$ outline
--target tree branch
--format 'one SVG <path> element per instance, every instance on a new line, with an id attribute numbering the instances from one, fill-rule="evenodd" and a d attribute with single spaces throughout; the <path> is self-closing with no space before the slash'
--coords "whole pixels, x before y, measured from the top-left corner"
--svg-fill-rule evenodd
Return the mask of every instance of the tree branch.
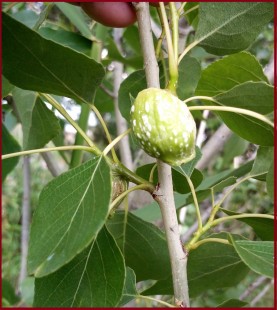
<path id="1" fill-rule="evenodd" d="M 189 307 L 189 302 L 187 276 L 187 257 L 183 249 L 180 239 L 179 226 L 175 206 L 173 192 L 172 175 L 170 166 L 158 160 L 157 164 L 160 186 L 159 191 L 159 196 L 155 197 L 160 206 L 167 240 L 171 264 L 175 302 L 178 307 Z M 149 11 L 149 4 L 147 2 L 133 3 L 133 4 L 137 12 L 137 17 L 144 62 L 147 84 L 148 87 L 160 88 L 159 75 L 159 70 L 156 58 L 152 35 Z"/>
<path id="2" fill-rule="evenodd" d="M 31 179 L 30 166 L 30 160 L 29 156 L 24 156 L 23 161 L 23 188 L 24 186 L 23 193 L 22 213 L 21 236 L 21 260 L 20 273 L 18 283 L 18 288 L 20 286 L 27 275 L 27 261 L 28 249 L 29 239 L 30 213 L 31 187 L 30 183 Z"/>
<path id="3" fill-rule="evenodd" d="M 118 103 L 118 94 L 121 82 L 122 82 L 123 64 L 119 62 L 114 62 L 114 104 L 116 123 L 117 131 L 117 135 L 120 135 L 125 132 L 128 128 L 127 122 L 122 116 L 119 110 Z M 133 169 L 132 156 L 129 141 L 129 137 L 125 136 L 119 143 L 119 147 L 120 157 L 122 162 L 125 166 L 131 170 Z M 122 28 L 114 28 L 114 40 L 120 51 L 121 50 L 120 41 L 122 34 Z"/>

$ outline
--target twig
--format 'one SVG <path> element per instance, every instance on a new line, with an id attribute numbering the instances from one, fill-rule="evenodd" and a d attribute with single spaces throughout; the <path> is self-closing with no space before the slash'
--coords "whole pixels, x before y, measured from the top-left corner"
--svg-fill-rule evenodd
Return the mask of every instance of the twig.
<path id="1" fill-rule="evenodd" d="M 115 114 L 117 131 L 117 135 L 120 135 L 125 132 L 128 128 L 127 122 L 122 116 L 119 110 L 118 103 L 118 94 L 121 82 L 122 82 L 123 64 L 119 62 L 114 62 L 114 90 L 113 94 Z M 125 166 L 131 170 L 133 169 L 133 164 L 131 151 L 129 141 L 129 136 L 125 136 L 119 143 L 119 147 L 120 157 L 122 162 Z M 121 49 L 120 40 L 122 36 L 122 29 L 116 28 L 114 30 L 114 40 L 120 51 Z"/>
<path id="2" fill-rule="evenodd" d="M 59 168 L 56 164 L 54 160 L 51 155 L 52 154 L 46 153 L 41 153 L 41 156 L 44 160 L 49 170 L 53 177 L 57 177 L 60 173 L 60 169 Z"/>
<path id="3" fill-rule="evenodd" d="M 274 282 L 273 278 L 268 285 L 264 287 L 264 288 L 252 301 L 251 303 L 250 301 L 250 306 L 253 307 L 254 307 L 256 303 L 260 301 L 272 286 Z"/>
<path id="4" fill-rule="evenodd" d="M 23 158 L 23 194 L 22 213 L 21 236 L 21 262 L 20 273 L 18 282 L 18 286 L 20 289 L 20 286 L 27 275 L 27 259 L 28 251 L 29 237 L 30 215 L 31 186 L 30 181 L 31 176 L 30 169 L 30 159 L 28 155 Z"/>
<path id="5" fill-rule="evenodd" d="M 170 166 L 158 160 L 157 165 L 160 185 L 159 194 L 156 199 L 161 209 L 166 236 L 169 250 L 172 272 L 175 302 L 178 307 L 189 307 L 188 285 L 187 278 L 187 257 L 183 250 L 180 238 L 179 229 L 173 194 L 172 175 Z M 146 2 L 133 3 L 133 4 L 137 12 L 137 17 L 144 62 L 147 84 L 148 87 L 160 88 L 158 66 L 156 58 L 151 29 L 149 10 L 149 4 Z"/>
<path id="6" fill-rule="evenodd" d="M 203 154 L 201 158 L 196 165 L 196 168 L 201 170 L 205 169 L 216 156 L 217 155 L 222 151 L 225 143 L 229 140 L 232 135 L 232 131 L 224 124 L 222 124 L 204 146 L 202 149 L 202 154 Z"/>
<path id="7" fill-rule="evenodd" d="M 239 298 L 240 300 L 244 300 L 257 288 L 266 280 L 267 280 L 267 277 L 263 276 L 260 276 L 255 282 L 251 283 L 247 289 L 241 294 Z"/>

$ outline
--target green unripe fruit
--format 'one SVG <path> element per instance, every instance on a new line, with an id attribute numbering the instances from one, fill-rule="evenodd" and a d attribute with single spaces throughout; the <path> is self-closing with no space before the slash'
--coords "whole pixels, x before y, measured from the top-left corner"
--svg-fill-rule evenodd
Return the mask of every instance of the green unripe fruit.
<path id="1" fill-rule="evenodd" d="M 131 126 L 134 134 L 143 150 L 152 157 L 157 158 L 171 165 L 178 166 L 193 159 L 195 155 L 195 147 L 196 125 L 194 120 L 186 104 L 168 91 L 154 88 L 149 88 L 140 92 L 133 103 L 131 110 Z"/>

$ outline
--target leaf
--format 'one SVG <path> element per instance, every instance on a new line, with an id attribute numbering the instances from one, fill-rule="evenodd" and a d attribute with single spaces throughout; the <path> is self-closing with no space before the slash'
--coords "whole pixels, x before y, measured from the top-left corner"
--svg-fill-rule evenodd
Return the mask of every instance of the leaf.
<path id="1" fill-rule="evenodd" d="M 250 81 L 255 82 L 259 82 L 263 81 L 268 83 L 267 79 L 263 72 L 263 68 L 254 56 L 249 53 L 244 51 L 236 54 L 225 57 L 219 60 L 214 62 L 205 69 L 202 72 L 200 80 L 199 80 L 195 94 L 199 96 L 210 96 L 212 97 L 225 92 L 240 84 Z"/>
<path id="2" fill-rule="evenodd" d="M 147 87 L 146 79 L 144 70 L 139 70 L 132 73 L 121 83 L 118 95 L 119 104 L 119 108 L 122 116 L 129 122 L 130 120 L 131 101 L 129 95 L 131 94 L 135 99 L 139 92 Z"/>
<path id="3" fill-rule="evenodd" d="M 232 2 L 212 3 L 214 2 L 205 3 L 201 2 L 199 5 L 199 22 L 195 37 L 195 41 L 208 52 L 217 55 L 223 55 L 232 54 L 246 49 L 255 39 L 262 30 L 265 25 L 272 20 L 274 10 L 273 3 L 249 2 Z"/>
<path id="4" fill-rule="evenodd" d="M 247 82 L 234 87 L 228 91 L 213 97 L 222 105 L 246 109 L 263 114 L 267 114 L 273 111 L 274 101 L 273 87 L 263 82 Z M 273 129 L 270 125 L 249 116 L 241 115 L 237 113 L 221 112 L 216 112 L 230 129 L 243 138 L 253 143 L 266 146 L 273 145 L 273 136 L 274 134 Z"/>
<path id="5" fill-rule="evenodd" d="M 66 3 L 56 2 L 55 4 L 62 12 L 71 22 L 80 32 L 82 35 L 90 39 L 92 38 L 92 34 L 89 27 L 82 9 L 81 8 L 81 7 L 76 6 Z"/>
<path id="6" fill-rule="evenodd" d="M 185 11 L 184 9 L 185 16 L 189 24 L 193 26 L 196 30 L 198 23 L 199 19 L 198 18 L 199 8 L 198 10 L 199 4 L 199 2 L 187 2 L 185 6 Z"/>
<path id="7" fill-rule="evenodd" d="M 122 115 L 129 123 L 130 119 L 130 113 L 131 107 L 132 101 L 131 103 L 130 96 L 136 98 L 138 93 L 143 90 L 147 88 L 146 78 L 145 75 L 145 71 L 143 70 L 137 70 L 129 75 L 125 80 L 121 83 L 118 95 L 119 104 L 119 108 Z M 164 71 L 163 71 L 160 66 L 160 80 L 161 88 L 163 88 L 165 83 Z"/>
<path id="8" fill-rule="evenodd" d="M 235 219 L 242 222 L 243 222 L 252 227 L 255 232 L 259 238 L 260 238 L 264 241 L 273 241 L 274 239 L 274 221 L 273 219 L 263 218 L 252 218 L 248 217 L 250 218 L 241 218 Z M 239 213 L 231 211 L 221 208 L 220 210 L 229 215 L 238 215 L 243 213 Z"/>
<path id="9" fill-rule="evenodd" d="M 228 106 L 247 109 L 261 114 L 268 114 L 273 111 L 274 107 L 274 88 L 270 85 L 263 82 L 246 82 L 236 86 L 229 90 L 214 97 L 217 100 L 223 105 Z"/>
<path id="10" fill-rule="evenodd" d="M 184 100 L 194 95 L 195 90 L 201 75 L 201 66 L 197 59 L 186 55 L 181 61 L 178 67 L 179 79 L 178 78 L 177 93 L 179 99 Z"/>
<path id="11" fill-rule="evenodd" d="M 31 227 L 28 266 L 29 273 L 35 273 L 35 277 L 43 277 L 55 271 L 67 263 L 87 246 L 90 244 L 104 224 L 109 212 L 109 206 L 111 194 L 111 177 L 109 167 L 102 157 L 96 157 L 90 160 L 74 169 L 68 171 L 53 180 L 45 187 L 41 193 L 38 206 L 34 214 Z"/>
<path id="12" fill-rule="evenodd" d="M 3 123 L 2 124 L 2 154 L 8 154 L 16 152 L 18 152 L 21 150 L 20 146 L 13 136 L 11 135 Z M 2 183 L 3 183 L 8 174 L 15 168 L 19 161 L 19 157 L 16 157 L 12 158 L 3 160 L 2 165 Z"/>
<path id="13" fill-rule="evenodd" d="M 141 50 L 140 39 L 138 29 L 135 25 L 131 25 L 124 29 L 123 37 L 126 42 L 127 46 L 131 48 L 134 53 L 138 55 L 141 55 Z"/>
<path id="14" fill-rule="evenodd" d="M 34 306 L 37 307 L 95 307 L 116 307 L 121 298 L 124 285 L 125 272 L 124 261 L 121 253 L 114 240 L 107 230 L 104 227 L 99 233 L 96 239 L 82 252 L 78 255 L 70 262 L 54 273 L 48 276 L 41 278 L 37 278 L 35 282 L 35 293 Z"/>
<path id="15" fill-rule="evenodd" d="M 128 65 L 136 69 L 143 67 L 143 60 L 142 56 L 138 56 L 130 57 L 127 58 L 122 56 L 117 47 L 114 40 L 111 38 L 109 38 L 108 41 L 107 50 L 108 48 L 108 63 L 115 60 L 122 63 L 126 65 Z M 106 60 L 104 60 L 103 63 L 104 65 Z"/>
<path id="16" fill-rule="evenodd" d="M 36 32 L 31 30 L 4 13 L 2 14 L 3 36 L 3 73 L 8 80 L 13 84 L 21 88 L 40 92 L 49 93 L 72 98 L 79 101 L 91 102 L 96 88 L 100 85 L 105 73 L 102 65 L 80 53 L 76 52 L 71 49 L 43 38 Z"/>
<path id="17" fill-rule="evenodd" d="M 12 18 L 14 18 L 15 19 L 29 28 L 33 28 L 36 24 L 39 19 L 39 15 L 33 11 L 31 10 L 21 10 L 17 12 L 13 14 L 12 13 Z"/>
<path id="18" fill-rule="evenodd" d="M 124 288 L 122 298 L 119 304 L 119 308 L 123 306 L 135 298 L 138 294 L 136 287 L 136 276 L 134 272 L 131 268 L 127 267 L 126 270 L 126 275 Z"/>
<path id="19" fill-rule="evenodd" d="M 240 308 L 245 306 L 249 303 L 240 300 L 238 299 L 230 299 L 226 301 L 216 307 L 217 308 Z"/>
<path id="20" fill-rule="evenodd" d="M 264 175 L 270 170 L 271 164 L 274 158 L 274 148 L 272 147 L 264 147 L 260 146 L 257 152 L 256 159 L 255 157 L 254 163 L 252 169 L 250 173 L 253 176 L 258 176 L 256 175 L 262 176 Z"/>
<path id="21" fill-rule="evenodd" d="M 20 119 L 21 119 L 23 130 L 23 149 L 25 150 L 41 148 L 43 147 L 50 141 L 60 133 L 61 129 L 59 121 L 51 110 L 48 109 L 43 101 L 39 98 L 37 94 L 33 92 L 15 88 L 13 91 L 13 95 Z"/>
<path id="22" fill-rule="evenodd" d="M 91 40 L 88 39 L 76 33 L 71 32 L 60 29 L 55 30 L 51 28 L 47 27 L 41 27 L 38 31 L 40 35 L 46 39 L 52 40 L 53 41 L 57 43 L 75 50 L 84 54 L 88 56 L 90 56 L 92 44 Z"/>
<path id="23" fill-rule="evenodd" d="M 242 260 L 250 269 L 259 274 L 269 277 L 274 278 L 274 241 L 250 241 L 240 240 L 234 241 L 231 235 L 230 240 L 238 254 Z"/>
<path id="24" fill-rule="evenodd" d="M 107 223 L 107 227 L 115 239 L 122 250 L 127 266 L 133 269 L 137 277 L 137 281 L 140 281 L 148 279 L 161 279 L 166 277 L 171 271 L 168 251 L 167 244 L 164 233 L 155 226 L 142 220 L 130 213 L 128 213 L 125 236 L 124 233 L 124 212 L 117 212 Z M 124 235 L 125 237 L 125 243 L 124 240 Z"/>
<path id="25" fill-rule="evenodd" d="M 15 290 L 12 286 L 8 280 L 2 278 L 2 306 L 7 307 L 14 305 L 20 301 L 20 298 L 16 295 Z"/>
<path id="26" fill-rule="evenodd" d="M 3 98 L 9 95 L 9 93 L 13 90 L 14 86 L 2 75 L 2 98 Z"/>
<path id="27" fill-rule="evenodd" d="M 196 165 L 201 158 L 202 157 L 202 153 L 199 147 L 196 146 L 195 151 L 195 156 L 191 161 L 180 166 L 181 170 L 181 172 L 186 174 L 187 176 L 191 177 L 192 173 L 194 170 Z M 179 168 L 178 171 L 180 171 Z"/>
<path id="28" fill-rule="evenodd" d="M 272 161 L 270 166 L 266 177 L 267 191 L 272 200 L 274 200 L 274 181 L 275 183 L 274 176 L 274 161 Z"/>
<path id="29" fill-rule="evenodd" d="M 211 195 L 211 188 L 213 187 L 214 192 L 220 191 L 226 187 L 235 183 L 236 179 L 250 172 L 254 161 L 250 161 L 245 164 L 237 169 L 233 170 L 230 169 L 219 173 L 215 175 L 205 177 L 201 184 L 197 188 L 196 195 L 199 203 Z M 136 210 L 132 211 L 132 213 L 144 220 L 150 222 L 152 222 L 161 218 L 161 214 L 160 209 L 157 203 L 153 202 Z M 175 207 L 179 209 L 193 202 L 193 198 L 191 194 L 184 194 L 174 193 Z"/>
<path id="30" fill-rule="evenodd" d="M 188 280 L 190 295 L 191 299 L 210 289 L 214 289 L 235 286 L 245 277 L 249 270 L 247 266 L 242 261 L 232 246 L 230 245 L 209 242 L 200 246 L 194 250 L 190 251 L 188 261 Z M 142 293 L 145 295 L 164 294 L 169 295 L 173 295 L 173 290 L 171 277 L 163 281 L 159 281 L 153 286 Z M 220 234 L 214 234 L 208 237 L 221 238 L 225 237 L 225 232 Z"/>
<path id="31" fill-rule="evenodd" d="M 223 152 L 223 159 L 222 166 L 225 167 L 229 167 L 232 163 L 235 157 L 245 153 L 249 145 L 249 143 L 248 142 L 237 135 L 236 134 L 232 134 L 230 138 L 225 142 Z"/>
<path id="32" fill-rule="evenodd" d="M 180 193 L 187 193 L 191 191 L 191 190 L 186 177 L 185 176 L 185 171 L 188 171 L 190 175 L 190 178 L 195 188 L 201 183 L 203 179 L 203 175 L 202 174 L 199 170 L 195 169 L 192 168 L 193 164 L 188 163 L 178 167 L 173 167 L 172 172 L 173 186 L 173 190 Z M 137 174 L 142 177 L 146 179 L 148 179 L 150 175 L 151 171 L 155 164 L 153 163 L 154 164 L 149 164 L 139 167 L 136 171 Z M 158 184 L 158 173 L 156 168 L 153 175 L 153 182 L 154 184 Z M 181 168 L 184 166 L 186 168 Z M 198 161 L 197 159 L 195 163 Z"/>

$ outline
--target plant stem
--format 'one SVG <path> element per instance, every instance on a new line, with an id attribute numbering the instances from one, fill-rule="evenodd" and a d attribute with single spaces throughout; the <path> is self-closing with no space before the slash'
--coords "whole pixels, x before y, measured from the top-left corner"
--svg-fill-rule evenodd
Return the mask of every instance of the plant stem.
<path id="1" fill-rule="evenodd" d="M 190 250 L 194 250 L 195 249 L 201 245 L 209 242 L 216 242 L 224 244 L 226 244 L 230 245 L 229 241 L 225 239 L 217 238 L 206 238 L 208 239 L 204 239 L 197 242 L 193 244 L 190 248 Z"/>
<path id="2" fill-rule="evenodd" d="M 82 136 L 89 146 L 95 150 L 95 153 L 97 153 L 97 155 L 101 155 L 102 153 L 94 144 L 80 126 L 76 123 L 62 106 L 51 96 L 47 94 L 38 93 L 39 95 L 40 96 L 47 100 L 50 104 L 60 112 L 62 116 L 64 116 L 67 120 L 77 131 Z"/>
<path id="3" fill-rule="evenodd" d="M 245 218 L 263 218 L 270 219 L 274 220 L 274 215 L 266 214 L 238 214 L 240 215 L 235 215 L 224 217 L 217 219 L 212 222 L 211 221 L 211 226 L 215 226 L 221 223 L 229 220 Z"/>
<path id="4" fill-rule="evenodd" d="M 98 23 L 95 27 L 96 29 L 96 39 L 93 43 L 91 51 L 91 56 L 95 61 L 100 62 L 101 58 L 102 44 L 102 42 L 104 39 L 106 31 L 106 27 Z M 81 106 L 81 112 L 78 123 L 79 127 L 86 133 L 88 126 L 89 117 L 90 113 L 90 107 L 88 103 L 82 103 Z M 71 168 L 75 167 L 81 164 L 83 157 L 83 151 L 81 150 L 75 150 L 72 154 L 70 165 Z M 75 145 L 82 145 L 84 140 L 84 139 L 83 135 L 78 132 L 77 133 L 75 137 Z M 92 103 L 94 100 L 96 91 L 95 91 L 92 97 Z"/>
<path id="5" fill-rule="evenodd" d="M 101 124 L 103 128 L 106 135 L 106 137 L 109 143 L 110 146 L 112 142 L 112 141 L 111 137 L 105 122 L 102 117 L 100 113 L 97 108 L 93 105 L 91 105 L 91 109 L 93 110 Z M 116 154 L 114 149 L 112 148 L 111 150 L 113 159 L 115 162 L 119 162 L 119 160 Z"/>
<path id="6" fill-rule="evenodd" d="M 173 43 L 171 35 L 168 21 L 164 4 L 163 2 L 160 2 L 160 9 L 162 18 L 162 22 L 164 27 L 167 43 L 168 50 L 169 72 L 169 77 L 170 75 L 168 86 L 167 84 L 167 89 L 168 89 L 174 94 L 176 94 L 176 90 L 178 79 L 178 71 L 177 58 L 175 58 L 175 52 L 176 54 L 175 48 L 177 47 L 178 49 L 178 39 L 176 43 L 176 33 L 177 31 L 177 40 L 178 38 L 178 27 L 176 30 L 176 20 L 177 16 L 176 7 L 175 10 L 176 15 L 173 22 L 173 29 L 175 32 L 173 35 L 175 39 L 175 46 Z M 178 50 L 177 53 L 178 55 Z"/>
<path id="7" fill-rule="evenodd" d="M 258 119 L 266 123 L 272 127 L 274 128 L 274 123 L 272 122 L 267 118 L 263 115 L 253 111 L 245 109 L 232 107 L 228 106 L 191 106 L 187 108 L 191 111 L 198 110 L 206 110 L 217 111 L 228 112 L 237 113 L 250 116 L 251 117 Z M 214 102 L 216 101 L 212 100 L 210 101 L 214 101 Z"/>
<path id="8" fill-rule="evenodd" d="M 197 217 L 198 223 L 198 231 L 201 231 L 202 227 L 202 220 L 199 206 L 195 190 L 194 186 L 190 178 L 190 177 L 185 174 L 184 174 L 186 178 L 189 185 L 194 202 L 196 210 Z"/>
<path id="9" fill-rule="evenodd" d="M 116 144 L 122 140 L 122 138 L 123 138 L 130 133 L 131 129 L 130 127 L 128 130 L 127 130 L 123 133 L 117 137 L 117 138 L 110 142 L 110 144 L 104 149 L 103 154 L 103 155 L 107 155 L 111 149 L 112 151 L 113 149 L 113 148 Z M 116 162 L 119 162 L 118 158 Z"/>
<path id="10" fill-rule="evenodd" d="M 179 36 L 178 25 L 179 17 L 177 12 L 176 7 L 174 2 L 170 2 L 171 19 L 172 27 L 173 43 L 173 47 L 175 62 L 177 62 L 178 58 L 178 44 Z"/>
<path id="11" fill-rule="evenodd" d="M 89 105 L 86 103 L 81 103 L 81 112 L 79 117 L 78 124 L 82 130 L 86 133 L 87 132 L 88 124 L 90 109 Z M 82 161 L 83 157 L 83 151 L 81 150 L 74 150 L 71 155 L 70 168 L 73 168 L 80 165 Z M 82 135 L 78 132 L 77 131 L 75 138 L 74 146 L 75 145 L 82 145 L 84 141 L 84 139 Z"/>
<path id="12" fill-rule="evenodd" d="M 130 170 L 121 163 L 122 162 L 116 163 L 112 162 L 110 158 L 106 157 L 108 158 L 106 158 L 109 165 L 113 172 L 122 176 L 123 176 L 131 182 L 132 182 L 138 185 L 143 184 L 145 185 L 144 190 L 147 191 L 152 194 L 155 190 L 155 186 L 150 182 L 142 178 Z"/>
<path id="13" fill-rule="evenodd" d="M 95 149 L 91 147 L 83 146 L 79 145 L 81 146 L 69 146 L 53 147 L 45 148 L 30 150 L 23 151 L 2 155 L 2 160 L 10 158 L 15 157 L 33 154 L 40 153 L 55 151 L 64 151 L 77 149 L 75 150 L 81 150 L 86 151 L 91 153 L 95 153 Z"/>
<path id="14" fill-rule="evenodd" d="M 154 298 L 149 296 L 139 295 L 134 295 L 136 296 L 130 295 L 136 298 L 144 299 L 147 300 L 154 301 L 163 305 L 167 307 L 173 307 L 171 308 L 176 307 L 168 303 Z"/>
<path id="15" fill-rule="evenodd" d="M 133 191 L 138 190 L 143 190 L 147 187 L 146 186 L 145 184 L 142 184 L 135 186 L 127 190 L 121 194 L 117 197 L 116 198 L 112 203 L 110 206 L 110 210 L 112 210 L 117 203 L 127 195 Z"/>
<path id="16" fill-rule="evenodd" d="M 160 187 L 159 192 L 163 196 L 157 196 L 156 199 L 161 209 L 168 246 L 171 264 L 175 302 L 178 307 L 189 307 L 188 281 L 187 278 L 187 256 L 183 249 L 180 239 L 179 229 L 173 193 L 172 174 L 170 166 L 158 160 L 157 163 Z M 143 56 L 147 83 L 147 87 L 152 87 L 159 88 L 160 86 L 157 60 L 156 59 L 151 29 L 149 9 L 149 4 L 145 2 L 132 3 L 136 9 L 137 15 L 138 25 Z"/>
<path id="17" fill-rule="evenodd" d="M 186 246 L 187 251 L 190 251 L 195 245 L 201 236 L 205 233 L 210 229 L 215 226 L 223 222 L 230 220 L 244 218 L 265 218 L 274 220 L 274 215 L 262 214 L 241 214 L 237 215 L 234 215 L 220 218 L 212 221 L 208 221 L 204 227 L 202 228 L 201 232 L 195 235 Z"/>

